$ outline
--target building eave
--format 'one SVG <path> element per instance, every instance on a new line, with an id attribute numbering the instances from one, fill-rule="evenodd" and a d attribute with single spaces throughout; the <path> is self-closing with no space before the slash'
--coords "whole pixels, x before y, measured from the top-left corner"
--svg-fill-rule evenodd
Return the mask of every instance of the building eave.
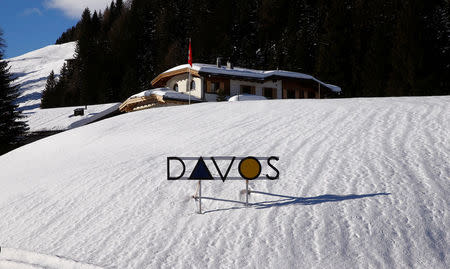
<path id="1" fill-rule="evenodd" d="M 165 72 L 160 74 L 155 78 L 151 81 L 152 86 L 155 87 L 164 87 L 166 82 L 176 75 L 185 74 L 189 74 L 187 73 L 191 72 L 191 75 L 196 76 L 198 77 L 199 75 L 198 71 L 188 68 L 184 68 L 176 70 L 167 72 Z"/>

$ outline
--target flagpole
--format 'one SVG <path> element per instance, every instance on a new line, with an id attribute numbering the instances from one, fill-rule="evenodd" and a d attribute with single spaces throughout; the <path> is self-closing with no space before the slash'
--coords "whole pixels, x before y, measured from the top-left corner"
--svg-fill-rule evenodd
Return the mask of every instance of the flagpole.
<path id="1" fill-rule="evenodd" d="M 189 99 L 189 106 L 191 103 L 191 92 L 190 94 L 191 88 L 191 68 L 189 64 L 189 74 L 188 83 L 188 87 L 189 93 L 188 91 Z"/>
<path id="2" fill-rule="evenodd" d="M 190 106 L 191 102 L 191 74 L 192 62 L 191 53 L 192 55 L 191 48 L 191 38 L 189 38 L 189 56 L 188 58 L 190 62 L 189 63 L 189 68 L 188 83 L 188 87 L 189 103 L 188 103 Z"/>

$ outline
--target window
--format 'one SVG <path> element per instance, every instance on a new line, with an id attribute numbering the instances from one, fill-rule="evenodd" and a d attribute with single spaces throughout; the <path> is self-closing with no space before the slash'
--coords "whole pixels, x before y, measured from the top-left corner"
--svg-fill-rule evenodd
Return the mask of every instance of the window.
<path id="1" fill-rule="evenodd" d="M 176 84 L 173 86 L 173 90 L 177 92 L 178 92 L 178 84 Z"/>
<path id="2" fill-rule="evenodd" d="M 191 82 L 191 88 L 190 86 L 191 91 L 194 90 L 195 90 L 195 82 L 193 79 Z"/>
<path id="3" fill-rule="evenodd" d="M 252 88 L 251 86 L 241 85 L 240 88 L 241 94 L 252 94 Z"/>
<path id="4" fill-rule="evenodd" d="M 263 96 L 269 99 L 273 99 L 275 98 L 276 90 L 275 88 L 263 88 Z"/>
<path id="5" fill-rule="evenodd" d="M 215 93 L 213 94 L 217 93 L 217 92 L 220 88 L 220 83 L 218 82 L 211 82 L 209 91 L 207 92 L 211 93 Z"/>
<path id="6" fill-rule="evenodd" d="M 287 92 L 287 98 L 290 99 L 294 99 L 295 97 L 295 90 L 291 89 L 288 89 Z"/>
<path id="7" fill-rule="evenodd" d="M 217 93 L 217 89 L 218 91 L 220 87 L 220 83 L 218 82 L 214 82 L 212 83 L 211 84 L 211 91 L 215 93 L 216 91 Z"/>

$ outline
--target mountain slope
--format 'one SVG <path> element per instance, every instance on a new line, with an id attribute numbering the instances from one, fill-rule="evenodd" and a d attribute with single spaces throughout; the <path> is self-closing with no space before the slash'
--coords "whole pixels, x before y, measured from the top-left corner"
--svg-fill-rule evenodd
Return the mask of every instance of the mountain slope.
<path id="1" fill-rule="evenodd" d="M 450 96 L 437 97 L 318 100 L 280 100 L 201 104 L 153 109 L 130 113 L 64 132 L 22 147 L 0 157 L 2 172 L 0 183 L 0 241 L 2 246 L 69 258 L 83 263 L 116 268 L 185 267 L 324 268 L 387 268 L 400 267 L 449 268 L 450 218 L 449 214 L 450 196 Z M 243 181 L 203 182 L 204 215 L 195 214 L 196 207 L 191 197 L 197 187 L 195 182 L 166 180 L 166 156 L 217 156 L 221 155 L 252 156 L 279 156 L 280 180 L 251 182 L 250 208 L 244 208 L 239 192 L 245 187 Z"/>
<path id="2" fill-rule="evenodd" d="M 19 105 L 19 109 L 23 111 L 40 107 L 42 93 L 45 88 L 46 80 L 52 70 L 58 75 L 66 59 L 72 59 L 75 51 L 76 42 L 70 42 L 59 45 L 51 45 L 13 58 L 7 59 L 10 65 L 10 71 L 14 77 L 16 77 L 15 83 L 20 84 L 20 95 L 17 101 Z"/>

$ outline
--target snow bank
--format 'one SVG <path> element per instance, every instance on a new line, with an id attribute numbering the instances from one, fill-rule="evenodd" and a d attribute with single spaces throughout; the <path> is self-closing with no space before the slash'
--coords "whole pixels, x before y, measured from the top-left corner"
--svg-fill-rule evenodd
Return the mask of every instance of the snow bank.
<path id="1" fill-rule="evenodd" d="M 150 109 L 118 116 L 48 137 L 0 156 L 0 243 L 5 246 L 65 257 L 82 262 L 110 268 L 264 268 L 449 268 L 450 219 L 449 215 L 450 195 L 450 96 L 406 98 L 274 100 L 255 102 L 210 103 Z M 240 181 L 212 181 L 202 184 L 204 215 L 195 214 L 195 205 L 191 198 L 195 191 L 196 182 L 166 180 L 166 156 L 211 156 L 217 155 L 260 156 L 279 155 L 280 180 L 251 182 L 250 208 L 244 208 L 240 195 L 246 184 Z M 215 166 L 206 161 L 212 171 Z"/>
<path id="2" fill-rule="evenodd" d="M 229 98 L 228 100 L 229 102 L 240 101 L 245 101 L 262 100 L 266 100 L 268 99 L 263 96 L 260 96 L 248 94 L 242 94 L 238 95 L 235 95 Z"/>
<path id="3" fill-rule="evenodd" d="M 17 101 L 20 110 L 31 110 L 40 107 L 42 93 L 45 88 L 47 78 L 52 70 L 54 71 L 55 75 L 59 75 L 61 69 L 66 59 L 72 59 L 75 52 L 76 42 L 71 42 L 59 45 L 51 45 L 7 60 L 10 66 L 10 71 L 16 79 L 13 83 L 20 84 L 20 95 Z"/>
<path id="4" fill-rule="evenodd" d="M 51 131 L 61 131 L 70 129 L 90 123 L 107 115 L 117 110 L 120 104 L 121 103 L 108 103 L 110 104 L 93 105 L 89 105 L 85 111 L 84 109 L 84 116 L 73 116 L 75 108 L 84 108 L 84 106 L 66 107 L 43 109 L 38 109 L 23 113 L 27 117 L 23 119 L 29 123 L 30 132 Z"/>
<path id="5" fill-rule="evenodd" d="M 189 95 L 184 93 L 178 92 L 175 91 L 168 88 L 157 88 L 155 89 L 154 89 L 143 91 L 128 98 L 129 99 L 137 98 L 140 97 L 144 97 L 152 95 L 152 94 L 165 97 L 170 99 L 181 100 L 189 100 Z M 201 100 L 191 95 L 190 99 L 193 100 L 197 101 L 201 101 Z"/>
<path id="6" fill-rule="evenodd" d="M 88 264 L 84 264 L 76 261 L 60 257 L 43 254 L 22 250 L 10 248 L 1 248 L 0 255 L 0 269 L 10 269 L 19 268 L 23 269 L 30 268 L 59 268 L 94 269 L 100 269 L 100 267 Z"/>

